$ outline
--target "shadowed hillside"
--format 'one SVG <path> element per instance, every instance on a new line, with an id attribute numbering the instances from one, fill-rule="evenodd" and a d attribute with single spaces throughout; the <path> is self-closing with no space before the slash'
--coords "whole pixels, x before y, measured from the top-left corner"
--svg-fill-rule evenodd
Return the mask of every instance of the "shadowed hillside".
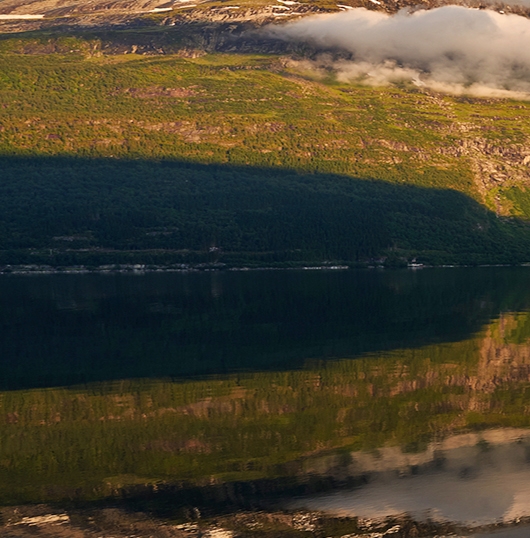
<path id="1" fill-rule="evenodd" d="M 224 165 L 201 165 L 188 162 L 63 158 L 25 158 L 1 158 L 2 179 L 0 186 L 0 259 L 3 264 L 98 265 L 112 263 L 183 263 L 216 262 L 232 264 L 268 264 L 276 262 L 320 262 L 324 260 L 365 261 L 375 256 L 419 257 L 429 263 L 518 263 L 530 258 L 530 228 L 517 220 L 504 221 L 467 196 L 456 191 L 397 184 L 328 174 L 304 173 L 276 168 L 260 168 Z"/>

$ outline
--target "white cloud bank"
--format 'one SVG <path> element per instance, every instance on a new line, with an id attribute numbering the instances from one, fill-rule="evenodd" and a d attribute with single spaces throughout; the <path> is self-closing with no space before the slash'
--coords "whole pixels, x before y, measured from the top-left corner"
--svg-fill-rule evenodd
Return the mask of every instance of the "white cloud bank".
<path id="1" fill-rule="evenodd" d="M 426 86 L 436 90 L 485 96 L 530 98 L 530 20 L 521 16 L 455 6 L 445 6 L 440 8 L 412 12 L 402 11 L 394 15 L 359 8 L 335 14 L 310 17 L 282 26 L 269 26 L 265 32 L 278 39 L 310 42 L 324 50 L 337 47 L 351 53 L 352 60 L 331 62 L 322 59 L 315 64 L 335 68 L 340 80 L 361 81 L 369 84 L 380 85 L 407 79 L 420 86 Z"/>

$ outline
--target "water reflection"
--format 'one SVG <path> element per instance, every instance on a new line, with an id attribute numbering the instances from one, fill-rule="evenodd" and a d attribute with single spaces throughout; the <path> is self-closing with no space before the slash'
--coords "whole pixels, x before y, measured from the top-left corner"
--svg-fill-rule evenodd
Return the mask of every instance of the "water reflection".
<path id="1" fill-rule="evenodd" d="M 522 311 L 530 306 L 530 289 L 527 285 L 528 268 L 490 268 L 391 272 L 314 272 L 308 271 L 189 274 L 105 275 L 26 277 L 0 277 L 0 388 L 10 389 L 67 385 L 89 382 L 136 378 L 184 377 L 244 371 L 285 370 L 302 367 L 310 359 L 355 357 L 367 352 L 416 347 L 431 343 L 466 339 L 502 311 Z"/>
<path id="2" fill-rule="evenodd" d="M 123 276 L 7 279 L 0 282 L 3 386 L 11 388 L 0 393 L 0 504 L 97 499 L 169 494 L 172 503 L 247 502 L 252 498 L 300 495 L 295 505 L 372 518 L 405 512 L 421 517 L 448 519 L 475 525 L 530 516 L 530 296 L 526 270 L 486 270 L 409 273 L 280 274 Z M 192 377 L 198 368 L 216 375 Z M 81 377 L 91 383 L 74 385 Z"/>
<path id="3" fill-rule="evenodd" d="M 404 453 L 397 447 L 385 447 L 374 453 L 352 453 L 352 472 L 371 473 L 371 480 L 365 487 L 310 498 L 290 503 L 291 507 L 321 510 L 341 516 L 357 516 L 362 518 L 379 519 L 406 513 L 418 520 L 457 522 L 468 526 L 487 525 L 500 522 L 509 523 L 530 515 L 530 431 L 509 428 L 491 430 L 479 433 L 450 436 L 443 441 L 430 443 L 425 451 L 415 454 Z"/>

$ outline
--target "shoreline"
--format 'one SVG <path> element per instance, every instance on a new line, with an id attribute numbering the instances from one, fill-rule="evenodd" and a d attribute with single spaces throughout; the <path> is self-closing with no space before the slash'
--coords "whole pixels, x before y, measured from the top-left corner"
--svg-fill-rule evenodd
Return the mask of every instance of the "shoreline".
<path id="1" fill-rule="evenodd" d="M 219 272 L 275 271 L 290 271 L 294 270 L 325 271 L 372 270 L 391 270 L 402 269 L 413 270 L 443 268 L 476 268 L 509 267 L 530 267 L 530 262 L 514 264 L 446 264 L 439 265 L 409 264 L 400 266 L 374 265 L 369 264 L 333 265 L 320 264 L 312 265 L 276 266 L 272 265 L 258 266 L 230 266 L 226 264 L 183 264 L 161 265 L 127 264 L 116 264 L 96 266 L 77 265 L 73 266 L 60 266 L 56 267 L 44 265 L 8 265 L 0 266 L 0 275 L 55 275 L 110 274 L 134 274 L 138 275 L 152 273 L 186 273 Z"/>

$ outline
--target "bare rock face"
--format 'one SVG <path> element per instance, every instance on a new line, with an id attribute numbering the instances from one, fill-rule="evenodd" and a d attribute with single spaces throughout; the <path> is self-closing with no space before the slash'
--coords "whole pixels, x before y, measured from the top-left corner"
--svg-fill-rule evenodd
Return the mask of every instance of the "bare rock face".
<path id="1" fill-rule="evenodd" d="M 320 0 L 313 0 L 298 2 L 284 2 L 276 0 L 270 0 L 269 4 L 260 2 L 253 4 L 245 0 L 240 6 L 236 0 L 222 5 L 205 0 L 3 0 L 0 4 L 0 33 L 26 31 L 57 26 L 88 27 L 128 26 L 144 22 L 153 25 L 173 26 L 187 22 L 233 23 L 238 24 L 246 23 L 257 26 L 273 22 L 279 23 L 315 13 L 335 12 L 349 8 L 363 7 L 372 10 L 394 13 L 404 8 L 419 9 L 430 9 L 449 4 L 460 5 L 482 9 L 486 6 L 502 13 L 514 13 L 525 16 L 530 16 L 530 8 L 523 5 L 509 5 L 500 0 L 489 0 L 485 3 L 481 0 L 407 0 L 345 0 L 336 4 L 324 3 Z M 152 15 L 160 15 L 158 19 L 153 20 Z"/>
<path id="2" fill-rule="evenodd" d="M 269 22 L 280 18 L 290 18 L 307 14 L 329 11 L 312 4 L 299 4 L 288 6 L 272 0 L 270 5 L 261 5 L 253 6 L 248 4 L 241 6 L 234 4 L 223 6 L 216 5 L 208 6 L 208 2 L 187 0 L 29 0 L 4 0 L 0 6 L 0 32 L 47 27 L 54 21 L 60 19 L 61 25 L 96 25 L 123 24 L 153 14 L 168 15 L 157 23 L 168 26 L 174 25 L 175 21 L 244 22 Z"/>

